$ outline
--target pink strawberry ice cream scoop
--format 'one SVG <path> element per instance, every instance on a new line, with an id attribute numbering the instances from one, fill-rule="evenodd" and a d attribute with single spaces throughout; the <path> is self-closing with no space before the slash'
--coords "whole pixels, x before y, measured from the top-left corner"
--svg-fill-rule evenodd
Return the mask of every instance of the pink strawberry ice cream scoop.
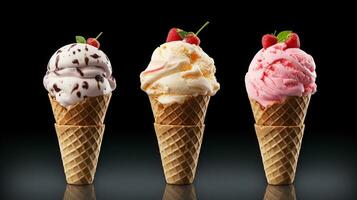
<path id="1" fill-rule="evenodd" d="M 316 75 L 315 68 L 315 64 L 313 57 L 303 51 L 299 48 L 288 48 L 287 43 L 281 42 L 265 48 L 261 49 L 255 56 L 250 64 L 249 69 L 245 77 L 246 88 L 249 98 L 253 99 L 260 103 L 264 107 L 283 101 L 287 96 L 298 96 L 309 95 L 315 93 L 317 87 L 315 83 Z"/>

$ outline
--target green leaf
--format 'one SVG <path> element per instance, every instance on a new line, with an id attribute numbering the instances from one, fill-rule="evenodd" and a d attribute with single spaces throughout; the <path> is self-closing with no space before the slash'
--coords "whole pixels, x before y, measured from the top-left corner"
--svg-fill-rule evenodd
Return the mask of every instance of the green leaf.
<path id="1" fill-rule="evenodd" d="M 189 33 L 183 30 L 179 29 L 178 29 L 178 31 L 177 29 L 178 33 L 183 40 L 187 35 Z"/>
<path id="2" fill-rule="evenodd" d="M 287 30 L 285 31 L 281 31 L 277 36 L 278 42 L 283 42 L 287 40 L 292 32 L 293 31 Z"/>
<path id="3" fill-rule="evenodd" d="M 76 37 L 76 42 L 79 43 L 86 43 L 86 39 L 82 36 L 76 36 L 75 39 Z"/>

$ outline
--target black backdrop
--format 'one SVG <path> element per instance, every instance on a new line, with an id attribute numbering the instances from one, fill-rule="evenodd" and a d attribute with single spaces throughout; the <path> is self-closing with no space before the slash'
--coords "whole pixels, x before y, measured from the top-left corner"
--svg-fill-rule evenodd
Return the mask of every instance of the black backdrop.
<path id="1" fill-rule="evenodd" d="M 352 130 L 350 124 L 354 122 L 344 114 L 356 109 L 352 106 L 347 107 L 348 102 L 352 100 L 352 92 L 354 73 L 354 67 L 350 59 L 342 59 L 354 54 L 345 48 L 350 48 L 349 40 L 353 40 L 350 32 L 344 36 L 342 31 L 348 29 L 350 21 L 342 21 L 332 15 L 313 13 L 308 12 L 300 16 L 293 15 L 273 16 L 259 13 L 253 18 L 230 9 L 225 13 L 200 14 L 175 16 L 142 14 L 139 18 L 136 13 L 129 14 L 113 13 L 102 13 L 102 16 L 84 20 L 67 21 L 67 17 L 54 17 L 53 24 L 43 20 L 43 16 L 30 16 L 10 24 L 4 40 L 7 50 L 3 63 L 7 75 L 2 79 L 6 85 L 5 90 L 11 95 L 1 99 L 13 106 L 6 107 L 12 110 L 5 120 L 8 125 L 17 124 L 21 113 L 21 119 L 26 118 L 19 130 L 36 131 L 48 130 L 52 125 L 51 113 L 46 91 L 42 84 L 42 79 L 45 73 L 48 60 L 57 49 L 64 45 L 75 41 L 74 36 L 79 35 L 95 37 L 100 31 L 105 32 L 100 39 L 102 50 L 107 54 L 111 61 L 118 86 L 114 93 L 107 119 L 107 124 L 117 130 L 131 130 L 133 124 L 141 124 L 134 129 L 145 131 L 151 124 L 152 118 L 148 100 L 144 92 L 140 90 L 139 74 L 146 68 L 154 49 L 165 41 L 168 30 L 174 26 L 189 30 L 195 31 L 207 20 L 211 22 L 207 28 L 200 36 L 202 42 L 201 46 L 215 61 L 217 69 L 217 78 L 221 85 L 221 90 L 211 99 L 207 121 L 211 129 L 220 130 L 250 129 L 253 122 L 252 115 L 244 84 L 244 76 L 251 60 L 255 54 L 261 47 L 261 36 L 266 33 L 288 29 L 294 30 L 300 35 L 302 49 L 314 57 L 317 67 L 317 80 L 318 90 L 312 99 L 307 119 L 307 123 L 312 130 L 324 131 L 335 130 Z"/>
<path id="2" fill-rule="evenodd" d="M 2 43 L 2 110 L 1 152 L 4 159 L 1 170 L 3 189 L 13 191 L 17 182 L 6 186 L 5 179 L 19 180 L 6 171 L 20 164 L 26 158 L 48 159 L 46 163 L 55 162 L 56 172 L 63 183 L 57 143 L 53 125 L 54 121 L 47 95 L 42 83 L 48 60 L 55 51 L 62 46 L 74 42 L 75 35 L 82 35 L 86 37 L 96 36 L 101 30 L 105 33 L 100 37 L 101 48 L 110 58 L 117 83 L 106 118 L 106 133 L 102 159 L 120 159 L 115 156 L 122 155 L 121 163 L 129 163 L 137 158 L 143 158 L 143 162 L 151 159 L 159 176 L 159 182 L 163 183 L 153 127 L 153 119 L 148 98 L 140 89 L 139 75 L 146 67 L 155 48 L 165 41 L 168 30 L 172 27 L 195 31 L 206 21 L 212 22 L 200 35 L 202 49 L 215 59 L 217 71 L 216 76 L 222 88 L 211 99 L 206 120 L 206 128 L 201 165 L 209 165 L 213 156 L 219 164 L 219 158 L 226 159 L 224 169 L 230 168 L 243 162 L 252 162 L 257 169 L 259 183 L 264 185 L 264 178 L 253 126 L 253 118 L 244 85 L 244 77 L 250 62 L 255 54 L 261 47 L 261 36 L 266 33 L 289 29 L 299 34 L 302 49 L 314 57 L 317 68 L 317 92 L 312 98 L 306 120 L 306 131 L 304 141 L 306 165 L 311 164 L 317 158 L 325 158 L 321 163 L 337 164 L 343 162 L 343 167 L 335 171 L 350 169 L 347 173 L 349 187 L 357 186 L 356 182 L 352 181 L 355 176 L 355 148 L 352 142 L 356 133 L 354 126 L 356 108 L 353 103 L 356 90 L 354 52 L 356 41 L 353 29 L 355 15 L 348 5 L 341 6 L 332 4 L 319 7 L 302 4 L 279 6 L 238 5 L 223 3 L 212 3 L 199 7 L 187 4 L 187 9 L 164 5 L 158 6 L 141 4 L 128 6 L 99 3 L 94 5 L 74 4 L 68 7 L 59 2 L 34 9 L 25 9 L 29 5 L 22 5 L 20 9 L 11 8 L 12 13 L 3 16 Z M 227 154 L 244 154 L 238 162 Z M 306 185 L 305 179 L 297 177 L 300 184 Z M 348 189 L 347 196 L 353 197 L 353 191 Z M 12 192 L 4 192 L 5 197 L 11 197 Z M 20 161 L 15 161 L 14 156 L 20 156 Z M 342 183 L 347 182 L 345 177 L 340 179 Z M 100 171 L 98 171 L 98 182 L 100 182 Z M 21 150 L 16 148 L 26 146 Z M 26 151 L 28 146 L 32 151 Z M 329 191 L 328 184 L 325 189 Z M 317 163 L 315 170 L 319 168 Z"/>

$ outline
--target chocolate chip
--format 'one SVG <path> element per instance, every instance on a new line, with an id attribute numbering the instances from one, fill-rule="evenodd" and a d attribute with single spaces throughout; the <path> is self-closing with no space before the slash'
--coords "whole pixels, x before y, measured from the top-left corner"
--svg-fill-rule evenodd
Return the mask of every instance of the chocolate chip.
<path id="1" fill-rule="evenodd" d="M 95 78 L 97 81 L 103 83 L 104 82 L 104 78 L 100 75 L 96 75 Z"/>
<path id="2" fill-rule="evenodd" d="M 90 56 L 95 59 L 96 59 L 100 57 L 99 55 L 95 54 L 91 55 Z"/>
<path id="3" fill-rule="evenodd" d="M 75 55 L 75 53 L 77 52 L 73 51 L 73 55 Z"/>
<path id="4" fill-rule="evenodd" d="M 85 50 L 88 51 L 88 48 L 86 44 L 85 46 Z"/>
<path id="5" fill-rule="evenodd" d="M 69 50 L 78 44 L 75 43 L 73 44 L 69 47 L 68 51 L 71 51 Z"/>
<path id="6" fill-rule="evenodd" d="M 83 81 L 82 86 L 83 89 L 88 89 L 89 87 L 89 85 L 87 81 Z"/>
<path id="7" fill-rule="evenodd" d="M 79 76 L 84 76 L 83 72 L 78 68 L 76 68 L 77 72 L 81 75 Z"/>
<path id="8" fill-rule="evenodd" d="M 61 53 L 63 51 L 59 49 L 56 53 L 57 54 Z"/>
<path id="9" fill-rule="evenodd" d="M 88 57 L 85 57 L 85 61 L 86 65 L 88 65 L 89 59 Z"/>
<path id="10" fill-rule="evenodd" d="M 82 52 L 80 51 L 82 50 L 78 49 L 77 48 L 78 52 Z"/>
<path id="11" fill-rule="evenodd" d="M 79 98 L 81 97 L 81 92 L 79 91 L 76 93 Z"/>
<path id="12" fill-rule="evenodd" d="M 74 64 L 80 65 L 79 64 L 79 63 L 78 59 L 75 59 L 71 62 Z"/>
<path id="13" fill-rule="evenodd" d="M 76 83 L 71 92 L 72 93 L 79 88 L 79 85 L 77 84 Z"/>
<path id="14" fill-rule="evenodd" d="M 55 91 L 56 92 L 60 92 L 62 90 L 59 88 L 58 87 L 55 83 L 53 86 L 53 88 Z"/>

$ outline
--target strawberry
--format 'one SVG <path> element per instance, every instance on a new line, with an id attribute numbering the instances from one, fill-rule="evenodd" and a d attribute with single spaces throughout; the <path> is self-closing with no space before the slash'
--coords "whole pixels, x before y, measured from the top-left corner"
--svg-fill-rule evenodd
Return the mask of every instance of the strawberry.
<path id="1" fill-rule="evenodd" d="M 166 42 L 168 42 L 182 40 L 182 38 L 179 34 L 180 29 L 176 28 L 171 28 L 167 36 Z"/>
<path id="2" fill-rule="evenodd" d="M 87 40 L 87 44 L 88 44 L 97 48 L 101 47 L 100 46 L 100 45 L 99 41 L 95 38 L 88 38 Z"/>
<path id="3" fill-rule="evenodd" d="M 265 49 L 277 43 L 278 40 L 276 36 L 271 34 L 265 34 L 262 38 L 262 45 L 264 49 Z"/>
<path id="4" fill-rule="evenodd" d="M 100 32 L 97 36 L 96 38 L 88 38 L 87 40 L 87 44 L 88 44 L 97 48 L 101 47 L 100 46 L 100 44 L 98 40 L 98 39 L 102 34 L 104 32 Z"/>
<path id="5" fill-rule="evenodd" d="M 189 33 L 189 35 L 188 33 L 183 41 L 185 41 L 185 42 L 199 46 L 200 44 L 200 40 L 197 36 L 197 35 L 193 33 Z"/>
<path id="6" fill-rule="evenodd" d="M 285 42 L 287 46 L 287 48 L 300 48 L 300 40 L 297 34 L 292 32 L 289 36 L 287 40 Z"/>
<path id="7" fill-rule="evenodd" d="M 209 24 L 208 20 L 196 33 L 191 32 L 187 32 L 183 30 L 176 28 L 171 28 L 167 36 L 166 42 L 176 41 L 180 41 L 181 40 L 185 42 L 199 46 L 200 44 L 200 40 L 197 35 Z"/>

